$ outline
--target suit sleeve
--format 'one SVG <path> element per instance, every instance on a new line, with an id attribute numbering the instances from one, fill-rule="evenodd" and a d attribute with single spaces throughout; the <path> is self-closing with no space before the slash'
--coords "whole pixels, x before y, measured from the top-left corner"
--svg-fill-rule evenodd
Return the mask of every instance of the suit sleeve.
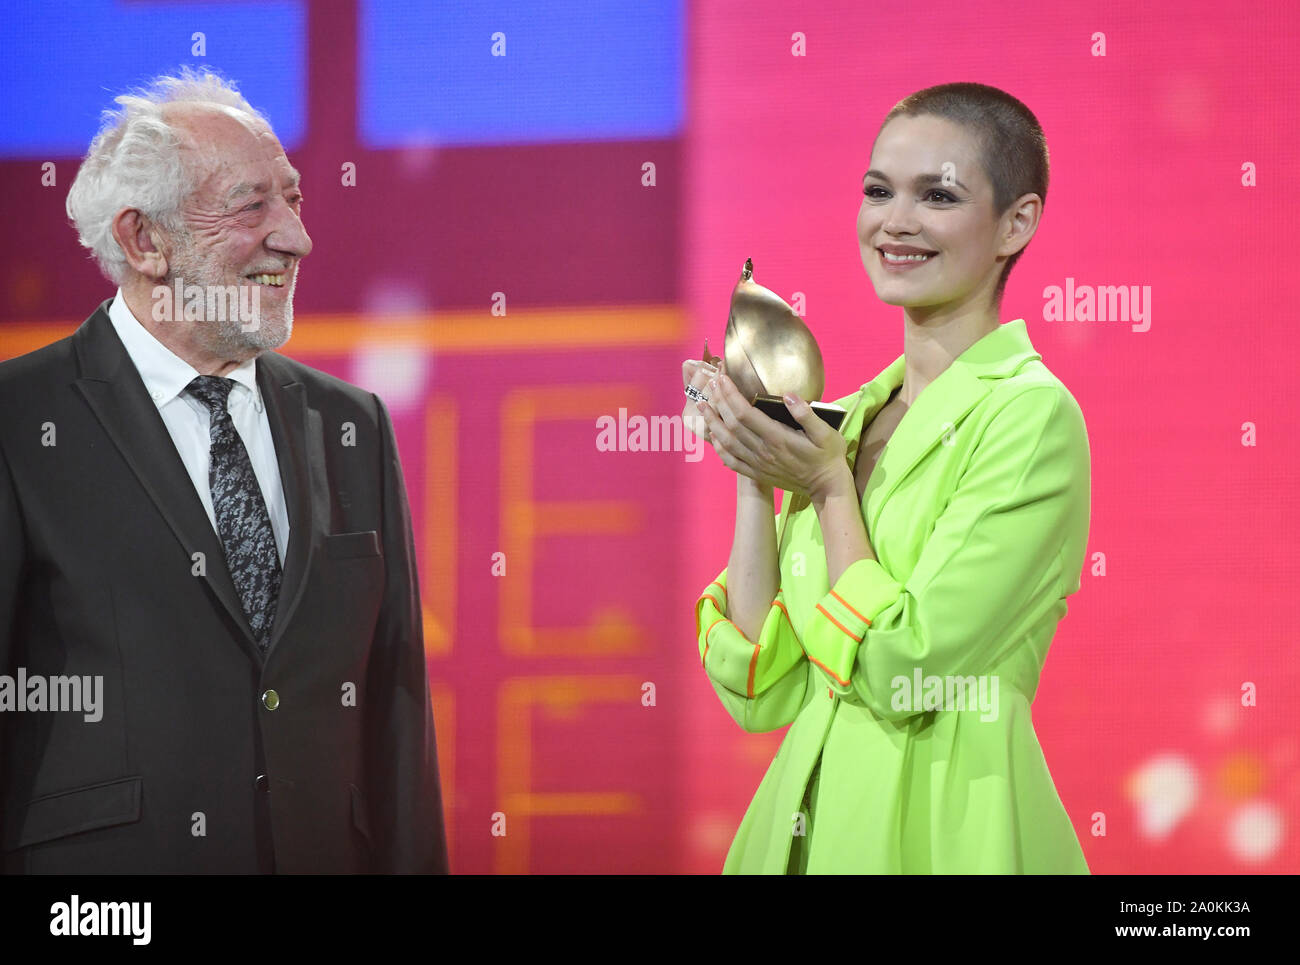
<path id="1" fill-rule="evenodd" d="M 1026 631 L 1060 604 L 1064 583 L 1062 548 L 1068 531 L 1087 521 L 1090 465 L 1086 429 L 1079 408 L 1063 390 L 1033 388 L 1016 396 L 991 420 L 905 584 L 898 582 L 877 560 L 863 559 L 851 564 L 818 605 L 805 630 L 803 644 L 811 661 L 841 698 L 868 706 L 883 718 L 900 719 L 917 713 L 898 678 L 981 674 L 1000 662 Z"/>
<path id="2" fill-rule="evenodd" d="M 726 584 L 726 569 L 706 587 L 696 603 L 696 627 L 702 666 L 724 707 L 741 728 L 749 732 L 764 732 L 778 729 L 792 722 L 802 705 L 808 678 L 808 668 L 803 649 L 791 624 L 780 588 L 770 608 L 756 641 L 749 640 L 729 618 Z"/>
<path id="3" fill-rule="evenodd" d="M 378 873 L 448 873 L 448 864 L 435 735 L 423 641 L 423 617 L 409 507 L 391 418 L 381 400 L 376 396 L 382 456 L 382 540 L 387 575 L 382 609 L 375 628 L 367 686 L 368 804 Z"/>

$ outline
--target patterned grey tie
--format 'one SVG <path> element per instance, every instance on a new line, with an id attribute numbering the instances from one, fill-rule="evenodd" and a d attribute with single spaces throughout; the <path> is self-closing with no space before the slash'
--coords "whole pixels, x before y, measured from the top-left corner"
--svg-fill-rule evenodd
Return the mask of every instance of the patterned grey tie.
<path id="1" fill-rule="evenodd" d="M 224 377 L 198 376 L 188 384 L 186 391 L 205 405 L 211 413 L 209 485 L 219 533 L 224 549 L 227 565 L 255 638 L 264 651 L 267 645 L 277 604 L 281 578 L 281 569 L 273 531 L 264 499 L 245 446 L 237 432 L 227 409 L 227 402 L 235 381 Z"/>

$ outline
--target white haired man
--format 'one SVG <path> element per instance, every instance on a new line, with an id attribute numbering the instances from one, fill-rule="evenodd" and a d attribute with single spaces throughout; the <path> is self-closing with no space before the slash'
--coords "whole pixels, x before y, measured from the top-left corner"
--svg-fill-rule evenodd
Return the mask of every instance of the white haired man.
<path id="1" fill-rule="evenodd" d="M 119 288 L 70 337 L 0 365 L 0 826 L 6 873 L 262 873 L 447 872 L 447 854 L 412 532 L 392 423 L 379 397 L 276 353 L 290 336 L 297 267 L 313 246 L 302 223 L 300 180 L 265 118 L 219 75 L 186 69 L 116 101 L 68 193 L 67 211 L 103 271 Z"/>

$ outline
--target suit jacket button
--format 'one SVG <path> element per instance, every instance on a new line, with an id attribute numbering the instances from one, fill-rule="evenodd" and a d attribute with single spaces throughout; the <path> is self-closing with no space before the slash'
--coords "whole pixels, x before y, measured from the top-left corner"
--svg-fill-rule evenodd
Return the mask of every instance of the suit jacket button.
<path id="1" fill-rule="evenodd" d="M 269 782 L 265 774 L 259 774 L 255 779 L 255 789 L 258 791 L 266 791 L 269 787 Z"/>
<path id="2" fill-rule="evenodd" d="M 262 703 L 267 710 L 275 710 L 279 705 L 280 701 L 278 693 L 273 689 L 269 689 L 261 695 Z"/>

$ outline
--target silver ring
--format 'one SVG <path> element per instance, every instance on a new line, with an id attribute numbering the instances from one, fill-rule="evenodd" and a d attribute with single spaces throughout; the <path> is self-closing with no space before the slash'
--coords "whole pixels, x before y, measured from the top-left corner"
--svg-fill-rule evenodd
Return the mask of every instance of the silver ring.
<path id="1" fill-rule="evenodd" d="M 689 384 L 685 386 L 685 392 L 686 396 L 694 401 L 708 403 L 709 399 L 701 390 Z"/>

